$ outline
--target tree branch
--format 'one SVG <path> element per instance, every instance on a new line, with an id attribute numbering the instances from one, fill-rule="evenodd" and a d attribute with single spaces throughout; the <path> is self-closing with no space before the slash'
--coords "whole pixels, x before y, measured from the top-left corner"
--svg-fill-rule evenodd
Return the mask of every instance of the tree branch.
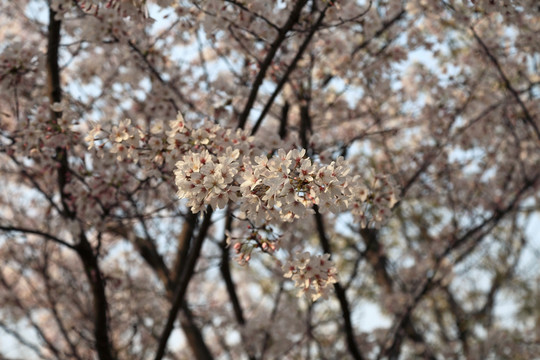
<path id="1" fill-rule="evenodd" d="M 41 270 L 41 274 L 43 278 L 45 287 L 45 291 L 47 299 L 49 303 L 51 312 L 60 331 L 71 351 L 73 357 L 78 360 L 82 360 L 81 356 L 79 355 L 78 350 L 75 344 L 71 339 L 68 332 L 58 308 L 58 302 L 54 294 L 54 290 L 52 287 L 51 280 L 50 276 L 48 272 L 48 255 L 45 251 L 46 260 Z"/>
<path id="2" fill-rule="evenodd" d="M 473 245 L 465 250 L 461 255 L 455 255 L 454 258 L 456 263 L 463 259 L 467 255 L 471 253 L 473 248 L 476 247 L 489 231 L 507 214 L 514 209 L 519 200 L 528 189 L 535 185 L 539 177 L 535 178 L 526 182 L 523 187 L 519 189 L 510 203 L 504 208 L 495 210 L 491 216 L 487 218 L 481 223 L 468 231 L 458 238 L 453 240 L 441 254 L 437 256 L 432 275 L 416 288 L 414 296 L 412 300 L 398 317 L 391 331 L 391 335 L 388 337 L 391 341 L 386 348 L 382 350 L 377 359 L 394 359 L 399 356 L 401 343 L 403 336 L 403 330 L 412 324 L 411 315 L 423 297 L 431 291 L 438 282 L 435 275 L 439 269 L 442 260 L 449 255 L 453 250 L 457 250 L 460 246 L 472 241 Z"/>
<path id="3" fill-rule="evenodd" d="M 298 0 L 296 3 L 287 21 L 280 30 L 277 37 L 271 45 L 258 73 L 256 78 L 253 84 L 244 109 L 239 118 L 238 128 L 244 129 L 250 112 L 252 108 L 267 71 L 271 64 L 277 51 L 284 40 L 285 40 L 287 32 L 297 23 L 302 9 L 307 2 L 307 0 Z"/>
<path id="4" fill-rule="evenodd" d="M 180 276 L 186 264 L 190 241 L 194 231 L 197 221 L 197 215 L 190 213 L 187 217 L 182 231 L 179 237 L 178 254 L 174 267 L 175 271 L 171 276 L 170 272 L 158 251 L 146 228 L 143 217 L 138 213 L 137 216 L 146 233 L 146 238 L 144 238 L 134 235 L 134 242 L 139 253 L 156 274 L 167 291 L 168 300 L 172 303 L 173 301 L 175 289 L 180 281 Z M 201 333 L 194 320 L 187 303 L 184 301 L 181 305 L 180 321 L 181 325 L 190 347 L 197 359 L 207 359 L 211 358 L 210 353 Z M 126 239 L 130 239 L 132 237 L 127 226 L 119 225 L 110 226 L 106 229 Z"/>
<path id="5" fill-rule="evenodd" d="M 46 65 L 47 67 L 47 83 L 50 101 L 51 105 L 56 102 L 60 102 L 62 94 L 60 83 L 60 71 L 58 61 L 58 56 L 60 40 L 61 21 L 55 19 L 56 12 L 50 8 L 49 13 L 48 38 L 47 59 Z M 60 113 L 56 112 L 51 109 L 51 119 L 55 122 L 60 115 Z"/>
<path id="6" fill-rule="evenodd" d="M 116 358 L 109 335 L 108 304 L 105 289 L 105 283 L 99 266 L 98 257 L 94 252 L 84 233 L 80 235 L 80 241 L 76 248 L 78 254 L 84 266 L 85 273 L 92 289 L 94 314 L 94 335 L 96 344 L 96 348 L 100 360 L 115 360 Z"/>
<path id="7" fill-rule="evenodd" d="M 113 349 L 109 336 L 107 312 L 108 306 L 105 291 L 105 287 L 99 266 L 97 256 L 94 252 L 83 231 L 79 237 L 80 241 L 75 247 L 68 246 L 76 250 L 84 266 L 85 272 L 91 286 L 93 295 L 94 315 L 94 332 L 97 352 L 100 360 L 114 360 Z M 62 92 L 60 82 L 60 70 L 58 62 L 58 57 L 60 41 L 61 21 L 56 19 L 56 13 L 49 5 L 48 45 L 47 52 L 47 81 L 50 103 L 53 104 L 61 101 Z M 60 164 L 57 173 L 59 190 L 63 207 L 63 215 L 71 219 L 75 219 L 75 213 L 70 210 L 67 204 L 64 188 L 67 183 L 67 176 L 69 171 L 67 150 L 61 146 L 56 149 L 56 161 Z M 51 109 L 51 121 L 53 125 L 58 127 L 58 120 L 62 114 Z"/>
<path id="8" fill-rule="evenodd" d="M 403 9 L 392 18 L 389 20 L 383 23 L 381 28 L 375 32 L 373 36 L 370 38 L 365 40 L 357 46 L 355 48 L 351 54 L 351 58 L 353 56 L 368 45 L 374 39 L 380 36 L 381 35 L 390 28 L 393 24 L 399 20 L 406 14 L 406 10 L 404 9 Z"/>
<path id="9" fill-rule="evenodd" d="M 298 62 L 302 57 L 304 52 L 307 48 L 314 34 L 321 24 L 323 20 L 329 5 L 327 5 L 323 10 L 319 16 L 316 22 L 313 26 L 301 45 L 295 57 L 280 80 L 271 96 L 267 102 L 255 124 L 252 130 L 251 134 L 254 135 L 257 131 L 261 124 L 264 118 L 270 109 L 275 99 L 280 92 L 282 88 L 288 80 L 290 75 L 295 68 Z"/>
<path id="10" fill-rule="evenodd" d="M 517 102 L 521 108 L 525 117 L 524 122 L 528 123 L 533 129 L 539 141 L 540 139 L 540 131 L 538 127 L 533 118 L 529 112 L 527 108 L 521 99 L 518 93 L 512 86 L 509 80 L 502 69 L 499 63 L 495 57 L 490 51 L 488 47 L 478 35 L 472 26 L 471 27 L 472 32 L 475 38 L 497 70 L 499 74 L 505 85 L 506 89 L 510 92 Z"/>
<path id="11" fill-rule="evenodd" d="M 245 319 L 243 315 L 243 310 L 240 304 L 236 291 L 234 282 L 233 282 L 230 270 L 229 257 L 229 253 L 227 243 L 227 237 L 225 233 L 223 239 L 221 243 L 221 256 L 220 269 L 221 273 L 226 285 L 227 291 L 229 295 L 233 308 L 237 322 L 241 325 L 245 325 Z M 225 227 L 226 231 L 231 231 L 233 218 L 232 213 L 228 209 Z"/>
<path id="12" fill-rule="evenodd" d="M 172 270 L 171 279 L 173 283 L 177 283 L 179 280 L 185 266 L 187 262 L 187 257 L 189 252 L 190 244 L 192 238 L 197 225 L 197 214 L 189 212 L 186 217 L 182 230 L 178 238 L 178 245 L 177 252 Z M 174 292 L 174 289 L 171 290 Z"/>
<path id="13" fill-rule="evenodd" d="M 62 91 L 60 83 L 60 68 L 58 62 L 60 39 L 61 21 L 56 19 L 56 12 L 50 7 L 49 14 L 47 57 L 46 65 L 47 71 L 47 87 L 50 105 L 60 102 L 62 97 Z M 67 203 L 64 188 L 67 182 L 67 176 L 69 171 L 67 150 L 63 147 L 57 147 L 55 158 L 59 165 L 57 173 L 57 180 L 64 214 L 70 218 L 74 218 L 75 214 L 71 212 Z M 61 112 L 54 111 L 51 107 L 50 112 L 50 120 L 53 126 L 57 128 L 57 131 L 61 131 L 58 124 L 58 119 L 62 116 Z"/>
<path id="14" fill-rule="evenodd" d="M 157 351 L 154 360 L 161 360 L 165 353 L 167 343 L 174 326 L 174 323 L 185 297 L 188 285 L 194 273 L 195 267 L 200 254 L 205 237 L 211 225 L 211 219 L 213 211 L 210 207 L 206 213 L 194 243 L 188 256 L 186 265 L 184 268 L 180 278 L 180 281 L 176 289 L 165 327 L 160 338 Z"/>
<path id="15" fill-rule="evenodd" d="M 351 315 L 349 303 L 347 299 L 345 290 L 338 281 L 334 285 L 335 290 L 341 309 L 344 322 L 344 327 L 347 344 L 350 353 L 354 359 L 359 360 L 364 359 L 356 343 L 351 320 Z M 332 253 L 329 241 L 326 235 L 323 218 L 318 210 L 318 206 L 314 204 L 313 208 L 315 212 L 314 216 L 320 241 L 324 252 L 331 255 Z"/>
<path id="16" fill-rule="evenodd" d="M 48 240 L 50 240 L 58 244 L 66 247 L 70 249 L 75 250 L 75 246 L 70 244 L 65 241 L 58 238 L 50 234 L 37 230 L 13 226 L 6 226 L 0 225 L 0 230 L 11 232 L 17 232 L 27 234 L 31 234 L 40 236 Z"/>
<path id="17" fill-rule="evenodd" d="M 140 50 L 130 39 L 128 42 L 128 44 L 131 49 L 137 53 L 146 65 L 153 76 L 157 79 L 159 83 L 168 88 L 184 103 L 193 111 L 198 112 L 196 106 L 185 97 L 180 91 L 177 87 L 173 86 L 173 84 L 169 81 L 164 80 L 161 75 L 155 67 L 148 59 L 147 55 Z M 174 99 L 168 99 L 167 98 L 176 111 L 180 110 Z"/>
<path id="18" fill-rule="evenodd" d="M 285 138 L 287 134 L 288 114 L 290 106 L 288 102 L 286 100 L 281 110 L 280 125 L 278 134 L 281 139 Z"/>

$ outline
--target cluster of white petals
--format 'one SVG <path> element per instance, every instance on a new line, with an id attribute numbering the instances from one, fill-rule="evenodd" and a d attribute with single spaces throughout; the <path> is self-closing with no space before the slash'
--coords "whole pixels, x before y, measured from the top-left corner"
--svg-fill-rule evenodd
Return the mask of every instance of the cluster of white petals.
<path id="1" fill-rule="evenodd" d="M 308 252 L 302 253 L 297 253 L 294 260 L 288 261 L 282 268 L 284 272 L 284 277 L 290 278 L 295 282 L 295 286 L 301 290 L 296 294 L 300 297 L 305 295 L 314 301 L 321 297 L 327 300 L 331 285 L 339 281 L 339 279 L 335 265 L 330 259 L 330 254 L 318 255 L 312 255 Z"/>
<path id="2" fill-rule="evenodd" d="M 372 225 L 378 226 L 388 218 L 391 208 L 397 201 L 396 189 L 392 182 L 383 176 L 376 176 L 374 181 L 366 183 L 360 175 L 350 176 L 350 168 L 345 160 L 341 157 L 327 164 L 322 164 L 307 157 L 305 149 L 277 150 L 268 149 L 266 153 L 253 143 L 253 138 L 248 136 L 241 130 L 234 132 L 213 124 L 194 130 L 181 121 L 181 126 L 175 126 L 169 133 L 169 144 L 174 145 L 169 150 L 175 150 L 185 143 L 195 145 L 192 151 L 184 153 L 176 164 L 175 176 L 178 189 L 178 196 L 188 200 L 188 205 L 194 213 L 203 212 L 208 204 L 214 209 L 223 208 L 232 200 L 237 205 L 243 218 L 250 220 L 257 227 L 266 224 L 277 224 L 303 218 L 313 213 L 315 204 L 321 213 L 330 212 L 337 214 L 349 210 L 364 227 Z"/>
<path id="3" fill-rule="evenodd" d="M 98 124 L 85 139 L 99 152 L 107 152 L 124 161 L 141 162 L 169 168 L 175 163 L 174 176 L 178 197 L 187 200 L 187 205 L 193 213 L 204 213 L 208 206 L 215 210 L 232 205 L 238 218 L 249 222 L 253 228 L 249 237 L 229 237 L 228 243 L 237 252 L 239 264 L 245 264 L 250 260 L 252 250 L 256 248 L 272 254 L 277 248 L 276 237 L 264 235 L 270 227 L 304 218 L 316 212 L 340 214 L 350 212 L 357 223 L 364 227 L 378 227 L 388 219 L 391 209 L 398 200 L 396 187 L 386 176 L 378 175 L 373 177 L 350 174 L 352 168 L 344 158 L 340 157 L 328 163 L 323 163 L 316 158 L 308 158 L 306 150 L 274 139 L 266 139 L 265 143 L 258 142 L 244 129 L 231 130 L 206 120 L 196 127 L 185 121 L 180 113 L 176 120 L 170 121 L 168 129 L 160 122 L 148 130 L 132 125 L 129 119 L 103 130 Z M 336 270 L 328 259 L 330 255 L 311 257 L 304 253 L 297 259 L 293 259 L 294 270 L 289 266 L 286 276 L 292 277 L 301 291 L 313 299 L 325 296 L 326 286 L 336 281 Z"/>
<path id="4" fill-rule="evenodd" d="M 188 198 L 188 205 L 194 213 L 203 211 L 206 203 L 214 208 L 223 208 L 227 205 L 229 201 L 237 201 L 237 191 L 238 187 L 233 184 L 233 180 L 238 171 L 239 164 L 237 160 L 239 156 L 239 150 L 228 147 L 222 155 L 213 156 L 209 151 L 205 149 L 199 153 L 191 153 L 184 156 L 177 164 L 177 168 L 175 172 L 179 198 Z"/>

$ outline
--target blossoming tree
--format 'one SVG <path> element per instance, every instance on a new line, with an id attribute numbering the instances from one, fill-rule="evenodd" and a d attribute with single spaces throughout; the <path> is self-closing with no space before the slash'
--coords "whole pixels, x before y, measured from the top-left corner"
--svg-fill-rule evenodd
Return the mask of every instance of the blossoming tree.
<path id="1" fill-rule="evenodd" d="M 540 7 L 536 0 L 181 0 L 0 0 L 0 260 L 0 358 L 5 359 L 354 359 L 531 358 L 540 356 L 540 311 L 538 218 L 540 181 Z"/>

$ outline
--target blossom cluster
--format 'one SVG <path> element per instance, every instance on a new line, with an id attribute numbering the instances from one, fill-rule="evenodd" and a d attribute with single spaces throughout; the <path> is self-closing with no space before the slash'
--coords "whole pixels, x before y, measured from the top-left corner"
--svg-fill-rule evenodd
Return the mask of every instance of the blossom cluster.
<path id="1" fill-rule="evenodd" d="M 336 213 L 346 209 L 346 178 L 349 168 L 342 165 L 342 160 L 325 165 L 315 163 L 305 156 L 305 150 L 293 149 L 287 152 L 281 148 L 271 156 L 263 154 L 252 159 L 245 157 L 240 158 L 240 152 L 228 146 L 222 154 L 213 154 L 204 148 L 200 153 L 186 154 L 177 164 L 175 173 L 179 197 L 188 199 L 192 212 L 203 211 L 206 204 L 216 208 L 223 208 L 230 200 L 238 203 L 242 214 L 257 226 L 284 221 L 290 222 L 313 212 L 312 206 L 316 204 L 321 206 L 322 211 L 330 210 Z"/>
<path id="2" fill-rule="evenodd" d="M 229 202 L 238 200 L 237 191 L 237 186 L 233 185 L 233 180 L 238 171 L 239 164 L 237 160 L 239 156 L 239 150 L 228 147 L 223 155 L 214 156 L 206 149 L 199 153 L 193 153 L 187 154 L 177 163 L 176 178 L 176 183 L 179 189 L 177 194 L 181 198 L 187 198 L 192 212 L 196 213 L 204 210 L 206 203 L 214 208 L 224 208 Z"/>
<path id="3" fill-rule="evenodd" d="M 38 69 L 40 55 L 36 46 L 26 44 L 23 42 L 14 42 L 3 48 L 0 54 L 0 89 L 6 90 L 6 94 L 8 94 L 9 88 L 21 88 L 21 86 L 26 87 L 35 81 L 29 74 L 36 72 Z"/>
<path id="4" fill-rule="evenodd" d="M 248 219 L 257 226 L 268 224 L 293 221 L 314 213 L 313 206 L 316 205 L 321 213 L 329 212 L 338 213 L 349 210 L 364 227 L 371 225 L 377 226 L 384 222 L 390 213 L 390 208 L 398 201 L 394 184 L 384 176 L 376 176 L 371 184 L 365 182 L 359 175 L 351 176 L 347 162 L 341 157 L 327 164 L 322 164 L 307 157 L 305 149 L 277 150 L 253 151 L 256 147 L 252 138 L 242 134 L 240 129 L 234 137 L 230 130 L 225 130 L 214 124 L 197 130 L 190 129 L 183 121 L 181 126 L 169 133 L 169 144 L 189 143 L 195 145 L 194 151 L 184 153 L 176 164 L 175 177 L 179 197 L 187 199 L 192 212 L 202 212 L 208 204 L 214 208 L 223 208 L 231 201 L 238 205 L 242 218 Z"/>
<path id="5" fill-rule="evenodd" d="M 332 285 L 340 280 L 339 279 L 335 265 L 330 259 L 330 254 L 318 255 L 312 255 L 308 252 L 302 253 L 296 253 L 295 258 L 283 265 L 284 277 L 290 278 L 295 282 L 295 286 L 301 290 L 297 293 L 298 297 L 305 295 L 314 301 L 321 297 L 327 299 Z"/>
<path id="6" fill-rule="evenodd" d="M 238 218 L 248 222 L 251 229 L 248 235 L 228 235 L 228 242 L 237 254 L 239 263 L 244 264 L 248 262 L 254 249 L 272 253 L 277 249 L 278 242 L 272 228 L 281 224 L 304 218 L 316 212 L 337 214 L 349 211 L 362 227 L 379 226 L 389 217 L 391 207 L 397 202 L 396 186 L 385 176 L 377 175 L 370 181 L 359 175 L 350 175 L 352 167 L 341 157 L 327 163 L 308 157 L 306 149 L 300 149 L 293 144 L 274 139 L 257 140 L 244 129 L 231 130 L 206 120 L 195 126 L 187 122 L 180 113 L 166 128 L 162 122 L 158 122 L 148 130 L 140 126 L 133 126 L 129 119 L 104 130 L 98 125 L 88 134 L 87 141 L 100 152 L 107 151 L 116 156 L 118 160 L 143 163 L 146 169 L 150 168 L 148 164 L 159 166 L 161 171 L 173 170 L 178 197 L 187 200 L 186 204 L 193 213 L 205 212 L 206 208 L 222 209 L 231 204 Z M 292 277 L 303 293 L 314 299 L 326 295 L 327 285 L 337 281 L 337 271 L 326 255 L 314 257 L 304 253 L 288 265 L 286 277 Z M 169 168 L 175 163 L 175 169 Z"/>
<path id="7" fill-rule="evenodd" d="M 236 204 L 241 218 L 249 220 L 257 227 L 267 224 L 277 224 L 303 218 L 313 213 L 314 204 L 321 213 L 331 212 L 335 214 L 350 211 L 361 227 L 380 226 L 388 218 L 391 209 L 398 200 L 396 185 L 385 175 L 367 176 L 351 175 L 351 166 L 341 157 L 326 164 L 307 156 L 305 149 L 299 149 L 278 139 L 266 139 L 266 143 L 261 143 L 243 129 L 231 130 L 206 120 L 197 127 L 191 125 L 180 115 L 166 127 L 163 122 L 157 122 L 149 130 L 134 124 L 128 119 L 108 128 L 96 124 L 85 139 L 89 144 L 89 148 L 96 147 L 98 152 L 106 151 L 115 154 L 119 161 L 126 160 L 159 166 L 169 169 L 175 164 L 174 175 L 179 197 L 187 200 L 192 212 L 203 212 L 208 205 L 215 209 L 221 209 L 231 202 Z"/>

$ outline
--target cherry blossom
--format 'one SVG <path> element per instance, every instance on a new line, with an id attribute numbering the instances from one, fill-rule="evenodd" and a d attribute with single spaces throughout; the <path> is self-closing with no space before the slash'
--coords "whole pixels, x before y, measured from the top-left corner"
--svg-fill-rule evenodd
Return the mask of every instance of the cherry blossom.
<path id="1" fill-rule="evenodd" d="M 48 359 L 261 359 L 540 358 L 538 346 L 538 209 L 540 185 L 539 8 L 536 0 L 404 1 L 372 0 L 185 0 L 0 0 L 0 284 L 0 358 Z"/>

